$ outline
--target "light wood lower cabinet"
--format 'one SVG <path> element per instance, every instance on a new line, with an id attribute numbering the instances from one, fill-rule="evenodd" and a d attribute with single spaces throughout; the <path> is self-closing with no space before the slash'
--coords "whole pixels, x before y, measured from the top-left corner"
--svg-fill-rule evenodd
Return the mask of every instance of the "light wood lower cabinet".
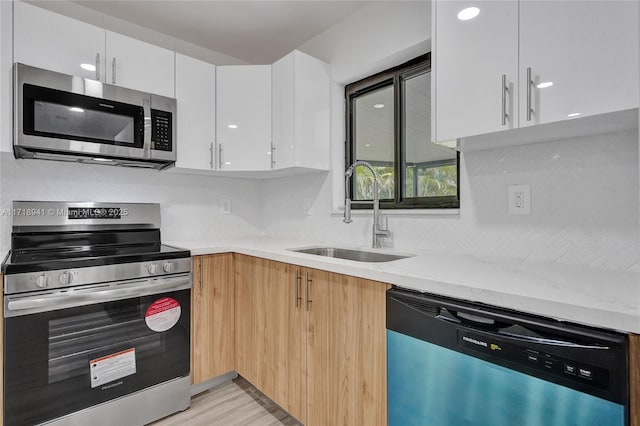
<path id="1" fill-rule="evenodd" d="M 236 371 L 292 415 L 304 423 L 306 418 L 306 388 L 304 332 L 305 319 L 302 308 L 296 306 L 294 296 L 296 283 L 290 278 L 290 265 L 242 255 L 236 255 Z"/>
<path id="2" fill-rule="evenodd" d="M 386 425 L 386 361 L 385 294 L 387 284 L 236 254 L 236 370 L 265 394 L 306 425 Z"/>
<path id="3" fill-rule="evenodd" d="M 192 307 L 191 314 L 191 372 L 192 384 L 197 384 L 234 370 L 234 274 L 233 253 L 220 254 L 194 257 L 193 264 L 193 284 L 191 300 Z"/>

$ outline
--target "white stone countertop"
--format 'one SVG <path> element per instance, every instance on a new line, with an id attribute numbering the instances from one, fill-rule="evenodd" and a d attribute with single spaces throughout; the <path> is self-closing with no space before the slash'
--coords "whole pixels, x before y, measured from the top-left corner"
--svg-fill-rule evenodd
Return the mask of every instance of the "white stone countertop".
<path id="1" fill-rule="evenodd" d="M 409 258 L 381 263 L 359 262 L 293 252 L 286 249 L 325 245 L 301 240 L 266 237 L 247 237 L 229 240 L 203 241 L 173 241 L 168 244 L 189 249 L 193 255 L 233 252 L 389 283 L 405 288 L 472 301 L 479 302 L 567 321 L 626 332 L 640 333 L 640 272 L 601 269 L 565 264 L 532 262 L 506 258 L 453 254 L 422 250 L 411 253 L 396 252 L 400 254 L 416 254 Z M 376 251 L 366 247 L 359 247 L 363 250 Z"/>

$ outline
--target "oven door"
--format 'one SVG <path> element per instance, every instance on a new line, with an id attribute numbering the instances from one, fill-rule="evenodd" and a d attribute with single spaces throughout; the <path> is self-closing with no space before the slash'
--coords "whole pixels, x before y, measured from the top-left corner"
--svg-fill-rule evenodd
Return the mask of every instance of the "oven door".
<path id="1" fill-rule="evenodd" d="M 5 296 L 4 363 L 4 393 L 5 425 L 38 424 L 176 378 L 188 376 L 190 365 L 190 274 L 182 276 L 140 280 L 21 296 Z"/>

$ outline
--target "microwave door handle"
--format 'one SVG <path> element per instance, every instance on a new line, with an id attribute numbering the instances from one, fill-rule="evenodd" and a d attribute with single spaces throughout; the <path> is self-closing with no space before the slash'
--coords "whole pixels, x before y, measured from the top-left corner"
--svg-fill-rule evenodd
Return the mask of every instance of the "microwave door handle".
<path id="1" fill-rule="evenodd" d="M 146 99 L 143 99 L 144 125 L 144 131 L 143 138 L 144 136 L 143 154 L 143 158 L 151 158 L 151 152 L 150 154 L 151 144 L 151 133 L 152 124 L 150 102 L 150 98 Z"/>

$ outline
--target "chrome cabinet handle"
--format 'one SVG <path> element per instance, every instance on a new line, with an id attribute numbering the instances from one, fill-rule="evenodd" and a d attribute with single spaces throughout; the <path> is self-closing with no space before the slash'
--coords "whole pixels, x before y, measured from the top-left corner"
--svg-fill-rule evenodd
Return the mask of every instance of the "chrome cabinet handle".
<path id="1" fill-rule="evenodd" d="M 219 143 L 218 146 L 218 166 L 219 170 L 222 170 L 223 166 L 223 157 L 222 159 L 223 153 L 223 147 L 221 143 Z"/>
<path id="2" fill-rule="evenodd" d="M 509 117 L 509 115 L 506 110 L 507 106 L 506 107 L 507 99 L 507 94 L 509 90 L 506 80 L 506 74 L 503 74 L 501 83 L 502 85 L 502 125 L 505 126 L 506 122 Z"/>
<path id="3" fill-rule="evenodd" d="M 97 52 L 95 61 L 96 73 L 96 80 L 100 80 L 100 53 L 98 53 Z"/>
<path id="4" fill-rule="evenodd" d="M 296 270 L 295 287 L 295 295 L 294 293 L 295 301 L 295 306 L 297 309 L 300 305 L 302 298 L 300 295 L 301 276 L 299 270 Z"/>
<path id="5" fill-rule="evenodd" d="M 276 162 L 275 158 L 275 154 L 276 148 L 273 142 L 271 142 L 271 168 L 273 169 L 275 166 Z"/>
<path id="6" fill-rule="evenodd" d="M 203 276 L 202 269 L 202 259 L 198 259 L 199 265 L 199 285 L 201 292 L 203 288 L 202 280 Z"/>
<path id="7" fill-rule="evenodd" d="M 527 82 L 527 88 L 526 103 L 527 103 L 526 110 L 527 108 L 526 116 L 527 121 L 531 121 L 532 113 L 532 88 L 533 84 L 532 77 L 532 71 L 531 67 L 527 67 L 527 77 L 526 75 Z"/>
<path id="8" fill-rule="evenodd" d="M 310 295 L 311 287 L 312 280 L 309 272 L 306 272 L 306 310 L 308 311 L 310 310 L 310 306 L 312 302 Z"/>
<path id="9" fill-rule="evenodd" d="M 213 149 L 214 143 L 212 142 L 209 149 L 210 151 L 210 168 L 213 169 L 214 167 L 214 147 Z"/>
<path id="10" fill-rule="evenodd" d="M 116 61 L 116 57 L 113 57 L 112 62 L 112 84 L 116 85 L 116 70 L 117 66 Z"/>

